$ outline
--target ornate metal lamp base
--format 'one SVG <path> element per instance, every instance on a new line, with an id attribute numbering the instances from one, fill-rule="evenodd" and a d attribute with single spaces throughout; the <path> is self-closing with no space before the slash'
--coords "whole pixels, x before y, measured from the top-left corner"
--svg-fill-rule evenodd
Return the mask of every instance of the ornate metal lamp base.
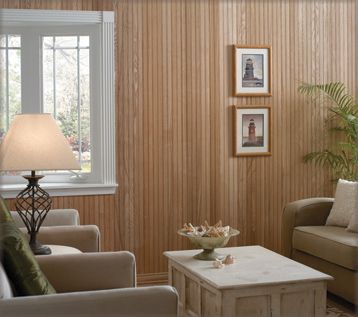
<path id="1" fill-rule="evenodd" d="M 50 248 L 42 245 L 36 240 L 36 236 L 47 214 L 51 207 L 52 201 L 48 193 L 41 188 L 38 182 L 43 176 L 35 174 L 35 171 L 31 171 L 31 175 L 23 176 L 29 182 L 26 188 L 18 194 L 15 205 L 16 209 L 25 225 L 30 236 L 29 244 L 34 254 L 39 255 L 44 255 L 51 254 Z"/>
<path id="2" fill-rule="evenodd" d="M 32 251 L 35 255 L 50 255 L 51 253 L 51 249 L 48 247 L 40 244 L 39 242 L 35 241 L 35 243 L 31 244 L 31 243 L 29 244 Z"/>

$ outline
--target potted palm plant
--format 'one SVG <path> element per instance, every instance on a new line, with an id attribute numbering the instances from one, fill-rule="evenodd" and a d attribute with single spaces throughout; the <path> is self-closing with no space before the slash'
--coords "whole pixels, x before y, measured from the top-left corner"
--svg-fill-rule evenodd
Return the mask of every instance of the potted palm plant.
<path id="1" fill-rule="evenodd" d="M 352 95 L 348 94 L 345 85 L 339 82 L 325 84 L 303 84 L 299 86 L 298 91 L 304 94 L 312 96 L 322 95 L 326 98 L 321 99 L 325 102 L 328 102 L 328 109 L 331 115 L 328 118 L 330 132 L 339 134 L 338 141 L 326 148 L 304 155 L 304 162 L 312 162 L 322 166 L 327 166 L 331 168 L 335 177 L 353 181 L 358 181 L 358 105 Z"/>

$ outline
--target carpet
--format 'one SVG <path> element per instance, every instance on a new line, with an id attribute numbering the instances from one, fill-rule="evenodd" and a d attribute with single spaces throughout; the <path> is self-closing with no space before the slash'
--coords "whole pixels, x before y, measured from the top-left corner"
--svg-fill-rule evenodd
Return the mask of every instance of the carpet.
<path id="1" fill-rule="evenodd" d="M 327 317 L 353 317 L 353 315 L 346 313 L 335 307 L 328 305 L 327 306 Z"/>

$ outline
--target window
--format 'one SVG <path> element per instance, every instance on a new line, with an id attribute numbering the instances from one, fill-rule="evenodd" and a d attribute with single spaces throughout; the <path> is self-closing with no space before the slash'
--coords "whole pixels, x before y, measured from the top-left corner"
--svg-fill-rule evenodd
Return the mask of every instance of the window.
<path id="1" fill-rule="evenodd" d="M 80 173 L 69 171 L 47 172 L 42 186 L 53 195 L 73 195 L 113 193 L 116 187 L 115 180 L 114 153 L 114 111 L 113 12 L 98 12 L 42 10 L 6 10 L 0 10 L 0 17 L 2 24 L 0 31 L 0 139 L 2 138 L 16 113 L 51 113 L 57 121 L 81 165 Z M 11 197 L 16 195 L 20 184 L 25 184 L 21 176 L 5 173 L 1 178 L 1 191 L 4 196 Z"/>
<path id="2" fill-rule="evenodd" d="M 15 114 L 21 113 L 21 37 L 18 35 L 0 34 L 0 139 L 2 139 L 9 126 L 10 123 Z"/>
<path id="3" fill-rule="evenodd" d="M 90 68 L 89 59 L 90 43 L 89 36 L 44 36 L 42 39 L 42 90 L 43 111 L 47 113 L 52 113 L 70 144 L 82 168 L 82 172 L 87 173 L 91 173 L 91 148 L 90 125 Z"/>

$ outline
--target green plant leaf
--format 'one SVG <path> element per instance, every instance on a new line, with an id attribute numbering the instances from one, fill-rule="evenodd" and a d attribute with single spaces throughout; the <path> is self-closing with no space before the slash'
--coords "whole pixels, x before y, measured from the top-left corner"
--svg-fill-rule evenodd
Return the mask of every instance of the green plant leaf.
<path id="1" fill-rule="evenodd" d="M 327 119 L 335 125 L 327 128 L 333 133 L 339 133 L 341 136 L 336 143 L 331 145 L 329 150 L 327 149 L 306 154 L 303 158 L 304 162 L 312 162 L 317 165 L 330 167 L 337 178 L 343 178 L 351 180 L 358 180 L 358 107 L 354 97 L 346 92 L 346 88 L 344 84 L 339 82 L 324 84 L 313 84 L 303 83 L 298 87 L 298 91 L 303 94 L 314 97 L 322 95 L 326 98 L 315 99 L 321 102 L 323 101 L 332 115 Z M 325 103 L 329 100 L 329 104 Z"/>

